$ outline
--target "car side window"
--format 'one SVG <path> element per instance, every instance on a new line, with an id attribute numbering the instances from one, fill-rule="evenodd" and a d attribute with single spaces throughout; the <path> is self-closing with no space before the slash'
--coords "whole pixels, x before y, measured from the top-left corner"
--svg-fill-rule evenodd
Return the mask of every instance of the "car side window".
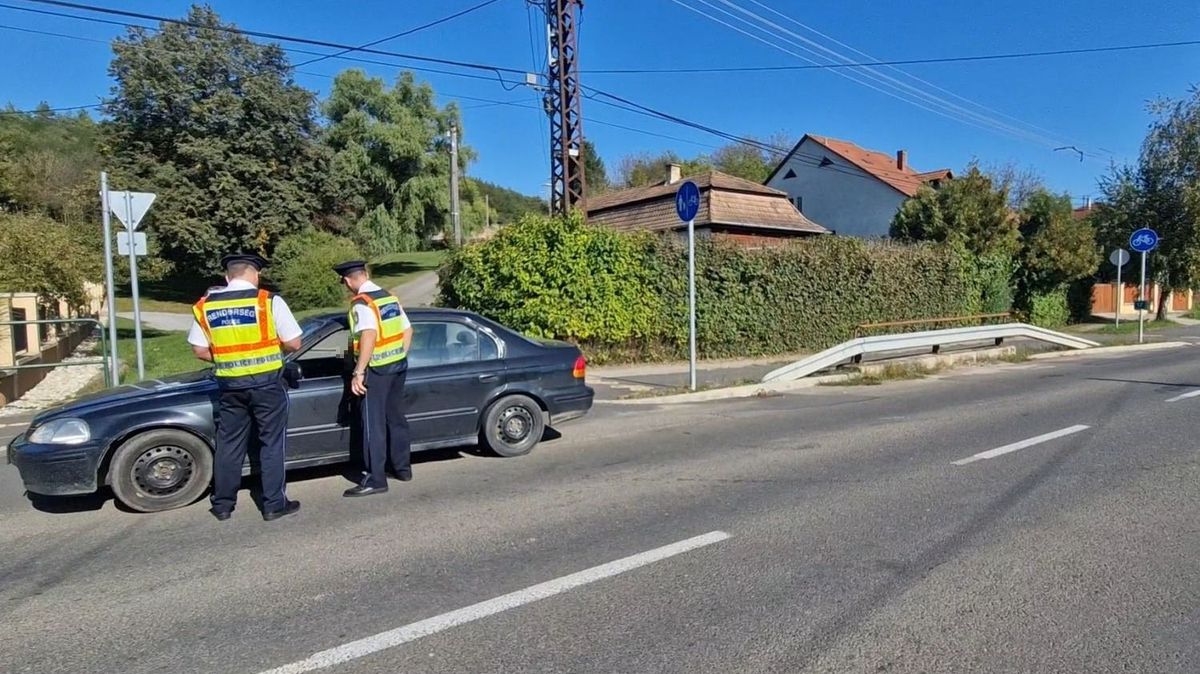
<path id="1" fill-rule="evenodd" d="M 418 321 L 413 324 L 414 333 L 409 355 L 411 367 L 425 367 L 463 363 L 498 358 L 499 349 L 494 339 L 470 325 L 446 321 Z"/>
<path id="2" fill-rule="evenodd" d="M 300 365 L 304 378 L 309 379 L 340 376 L 344 373 L 349 346 L 349 330 L 343 329 L 328 335 L 296 358 L 296 362 Z"/>

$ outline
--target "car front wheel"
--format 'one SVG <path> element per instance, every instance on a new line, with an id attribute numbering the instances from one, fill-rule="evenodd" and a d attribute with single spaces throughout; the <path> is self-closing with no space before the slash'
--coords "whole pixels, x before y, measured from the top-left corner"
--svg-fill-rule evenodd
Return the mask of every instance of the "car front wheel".
<path id="1" fill-rule="evenodd" d="M 116 498 L 130 509 L 141 512 L 158 512 L 188 505 L 200 498 L 212 480 L 213 456 L 206 443 L 183 431 L 159 430 L 134 436 L 118 448 L 110 465 L 110 482 Z"/>
<path id="2" fill-rule="evenodd" d="M 483 442 L 496 454 L 503 457 L 513 457 L 528 454 L 541 439 L 545 430 L 545 421 L 543 413 L 537 402 L 525 395 L 510 395 L 499 399 L 490 406 L 485 414 L 481 434 Z"/>

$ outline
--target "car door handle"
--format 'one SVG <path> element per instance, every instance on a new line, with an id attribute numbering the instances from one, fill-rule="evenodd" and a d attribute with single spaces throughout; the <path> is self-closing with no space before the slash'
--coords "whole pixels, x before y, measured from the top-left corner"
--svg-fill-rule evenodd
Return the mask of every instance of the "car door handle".
<path id="1" fill-rule="evenodd" d="M 478 376 L 478 381 L 482 383 L 493 383 L 498 381 L 498 376 L 494 374 L 483 374 Z"/>

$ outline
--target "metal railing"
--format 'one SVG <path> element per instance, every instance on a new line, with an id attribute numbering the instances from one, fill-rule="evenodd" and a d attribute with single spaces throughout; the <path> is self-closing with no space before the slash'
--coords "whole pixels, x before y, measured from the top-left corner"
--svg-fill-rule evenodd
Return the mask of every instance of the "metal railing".
<path id="1" fill-rule="evenodd" d="M 107 336 L 103 324 L 96 318 L 74 318 L 72 319 L 52 319 L 13 321 L 0 321 L 0 326 L 6 326 L 11 327 L 33 325 L 93 325 L 100 336 L 101 348 L 101 354 L 100 358 L 79 360 L 71 362 L 20 364 L 0 366 L 0 371 L 13 370 L 25 370 L 92 365 L 102 365 L 104 373 L 104 382 L 106 387 L 113 386 L 109 356 Z M 18 356 L 14 352 L 14 362 Z"/>
<path id="2" fill-rule="evenodd" d="M 799 379 L 846 362 L 861 362 L 862 355 L 907 350 L 932 348 L 935 354 L 942 345 L 992 341 L 999 346 L 1005 338 L 1026 338 L 1045 342 L 1072 349 L 1084 349 L 1099 346 L 1098 342 L 1021 323 L 1006 323 L 993 325 L 978 326 L 855 338 L 826 350 L 777 369 L 764 376 L 762 382 L 785 381 Z"/>
<path id="3" fill-rule="evenodd" d="M 982 322 L 999 319 L 1011 319 L 1013 315 L 1009 312 L 980 314 L 960 316 L 905 320 L 861 324 L 855 327 L 854 337 L 861 337 L 866 332 L 882 328 L 888 328 L 907 327 L 919 325 L 936 325 L 950 323 L 965 323 L 975 321 Z"/>

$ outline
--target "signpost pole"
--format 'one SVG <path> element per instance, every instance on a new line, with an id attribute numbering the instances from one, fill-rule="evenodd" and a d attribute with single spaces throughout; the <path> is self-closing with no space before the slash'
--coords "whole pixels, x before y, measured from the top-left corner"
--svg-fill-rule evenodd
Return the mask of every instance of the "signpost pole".
<path id="1" fill-rule="evenodd" d="M 132 203 L 132 196 L 127 190 L 124 195 L 127 229 L 129 237 L 129 257 L 131 288 L 134 318 L 137 368 L 138 380 L 144 380 L 145 375 L 142 330 L 139 295 L 137 264 L 136 260 L 137 254 L 134 238 L 135 227 L 127 223 L 134 223 Z"/>
<path id="2" fill-rule="evenodd" d="M 695 277 L 695 243 L 694 218 L 688 221 L 688 274 L 689 296 L 689 388 L 694 392 L 697 388 L 697 379 L 696 364 L 697 358 L 696 335 L 696 300 Z"/>
<path id="3" fill-rule="evenodd" d="M 1141 253 L 1141 267 L 1139 291 L 1138 295 L 1142 302 L 1140 305 L 1139 314 L 1138 342 L 1140 344 L 1144 342 L 1144 320 L 1145 312 L 1146 266 L 1146 261 L 1147 253 L 1144 249 Z"/>
<path id="4" fill-rule="evenodd" d="M 111 380 L 114 386 L 119 384 L 119 365 L 117 351 L 117 334 L 112 247 L 112 238 L 108 184 L 106 172 L 101 172 L 100 183 L 100 189 L 102 205 L 102 216 L 104 243 L 103 250 L 105 265 L 106 299 L 109 337 L 107 346 L 109 351 L 107 365 L 110 371 Z"/>
<path id="5" fill-rule="evenodd" d="M 1121 283 L 1121 279 L 1122 265 L 1117 265 L 1116 282 L 1114 295 L 1115 301 L 1115 326 L 1120 326 L 1120 316 L 1123 298 L 1123 289 Z"/>

